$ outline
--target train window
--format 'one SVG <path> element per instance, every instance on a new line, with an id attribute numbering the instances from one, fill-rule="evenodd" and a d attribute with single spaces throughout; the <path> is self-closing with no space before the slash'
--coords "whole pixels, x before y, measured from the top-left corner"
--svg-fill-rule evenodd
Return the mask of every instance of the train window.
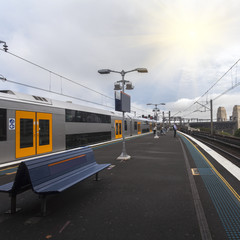
<path id="1" fill-rule="evenodd" d="M 137 122 L 134 122 L 134 130 L 137 130 Z"/>
<path id="2" fill-rule="evenodd" d="M 33 146 L 33 119 L 25 119 L 21 118 L 20 121 L 20 148 L 34 147 Z"/>
<path id="3" fill-rule="evenodd" d="M 127 130 L 127 121 L 125 119 L 124 124 L 124 128 L 126 132 Z"/>
<path id="4" fill-rule="evenodd" d="M 87 145 L 100 142 L 107 141 L 111 140 L 111 133 L 110 131 L 108 132 L 100 132 L 92 133 L 76 134 L 72 134 L 66 135 L 66 148 L 69 149 Z"/>
<path id="5" fill-rule="evenodd" d="M 50 144 L 49 143 L 49 120 L 39 120 L 39 145 L 41 146 Z"/>
<path id="6" fill-rule="evenodd" d="M 0 109 L 0 141 L 6 141 L 7 139 L 7 125 L 6 121 L 7 123 L 6 109 Z"/>
<path id="7" fill-rule="evenodd" d="M 149 128 L 145 128 L 147 129 L 142 129 L 142 133 L 146 133 L 150 131 Z"/>
<path id="8" fill-rule="evenodd" d="M 119 135 L 122 135 L 122 122 L 119 122 Z"/>
<path id="9" fill-rule="evenodd" d="M 105 115 L 101 114 L 86 112 L 73 110 L 67 109 L 65 111 L 65 121 L 68 122 L 81 122 L 98 123 L 111 123 L 111 118 L 109 115 Z"/>

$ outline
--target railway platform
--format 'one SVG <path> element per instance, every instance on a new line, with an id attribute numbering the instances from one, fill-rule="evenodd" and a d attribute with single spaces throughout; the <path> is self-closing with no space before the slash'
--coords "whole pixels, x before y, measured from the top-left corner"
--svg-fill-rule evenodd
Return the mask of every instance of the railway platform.
<path id="1" fill-rule="evenodd" d="M 60 194 L 48 197 L 47 217 L 40 217 L 40 199 L 31 190 L 18 195 L 17 204 L 22 210 L 13 215 L 5 214 L 10 205 L 10 199 L 6 194 L 0 193 L 0 236 L 4 239 L 23 239 L 27 240 L 38 239 L 80 239 L 87 240 L 94 239 L 115 240 L 184 239 L 240 239 L 240 196 L 239 180 L 226 169 L 198 144 L 193 142 L 179 132 L 174 139 L 172 131 L 156 139 L 152 134 L 132 138 L 126 141 L 127 153 L 131 156 L 131 160 L 123 161 L 116 160 L 122 149 L 122 142 L 114 142 L 93 147 L 97 163 L 111 163 L 111 166 L 100 174 L 100 181 L 96 182 L 89 178 Z M 0 169 L 0 185 L 8 182 L 14 178 L 14 168 Z"/>

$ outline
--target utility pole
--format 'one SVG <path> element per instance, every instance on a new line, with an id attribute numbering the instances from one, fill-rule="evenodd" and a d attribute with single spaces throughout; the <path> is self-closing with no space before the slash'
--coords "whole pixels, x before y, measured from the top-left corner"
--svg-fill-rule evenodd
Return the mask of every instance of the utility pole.
<path id="1" fill-rule="evenodd" d="M 213 136 L 213 109 L 212 98 L 210 101 L 210 109 L 211 123 L 211 136 Z"/>
<path id="2" fill-rule="evenodd" d="M 168 113 L 169 117 L 168 115 L 169 119 L 169 128 L 170 126 L 170 122 L 171 112 L 169 111 Z"/>

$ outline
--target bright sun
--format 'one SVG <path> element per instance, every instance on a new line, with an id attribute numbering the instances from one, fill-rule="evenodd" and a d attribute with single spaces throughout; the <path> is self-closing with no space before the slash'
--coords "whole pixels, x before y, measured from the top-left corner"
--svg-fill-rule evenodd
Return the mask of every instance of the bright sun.
<path id="1" fill-rule="evenodd" d="M 222 34 L 225 22 L 219 21 L 218 15 L 214 14 L 214 12 L 209 10 L 207 11 L 201 11 L 201 9 L 196 9 L 196 5 L 184 7 L 179 3 L 175 8 L 171 3 L 163 5 L 165 6 L 163 8 L 160 4 L 161 10 L 157 9 L 153 11 L 145 31 L 148 33 L 145 35 L 137 36 L 138 43 L 145 45 L 151 45 L 152 48 L 155 49 L 154 54 L 155 57 L 169 58 L 171 62 L 179 62 L 196 63 L 200 59 L 205 59 L 207 55 L 211 53 L 218 46 L 224 42 L 224 36 Z"/>
<path id="2" fill-rule="evenodd" d="M 158 42 L 162 45 L 166 46 L 169 50 L 175 54 L 182 55 L 190 60 L 200 54 L 204 54 L 213 45 L 220 39 L 217 38 L 220 27 L 218 23 L 214 19 L 213 15 L 209 15 L 208 13 L 203 14 L 198 11 L 196 12 L 191 11 L 191 9 L 180 8 L 175 11 L 171 8 L 165 16 L 158 16 L 160 25 L 158 27 L 160 26 L 160 31 L 158 30 L 159 34 L 157 34 Z"/>
<path id="3" fill-rule="evenodd" d="M 194 30 L 190 30 L 188 34 L 190 38 L 190 39 L 195 40 L 197 35 L 197 32 Z"/>
<path id="4" fill-rule="evenodd" d="M 206 45 L 210 34 L 208 27 L 201 24 L 200 23 L 192 22 L 189 20 L 188 22 L 184 21 L 180 21 L 173 23 L 169 24 L 169 28 L 166 34 L 167 34 L 169 43 L 170 44 L 174 46 L 180 50 L 184 51 L 189 57 L 194 55 L 198 53 L 203 50 L 203 49 Z"/>

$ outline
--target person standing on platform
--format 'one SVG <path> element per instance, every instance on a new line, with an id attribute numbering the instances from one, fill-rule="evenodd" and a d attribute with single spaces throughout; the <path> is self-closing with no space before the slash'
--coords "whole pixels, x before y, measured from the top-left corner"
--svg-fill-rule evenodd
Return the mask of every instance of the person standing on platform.
<path id="1" fill-rule="evenodd" d="M 174 124 L 173 127 L 174 133 L 174 137 L 176 137 L 177 126 Z"/>
<path id="2" fill-rule="evenodd" d="M 154 128 L 153 127 L 153 132 L 154 136 L 155 136 L 157 129 L 156 124 Z"/>

